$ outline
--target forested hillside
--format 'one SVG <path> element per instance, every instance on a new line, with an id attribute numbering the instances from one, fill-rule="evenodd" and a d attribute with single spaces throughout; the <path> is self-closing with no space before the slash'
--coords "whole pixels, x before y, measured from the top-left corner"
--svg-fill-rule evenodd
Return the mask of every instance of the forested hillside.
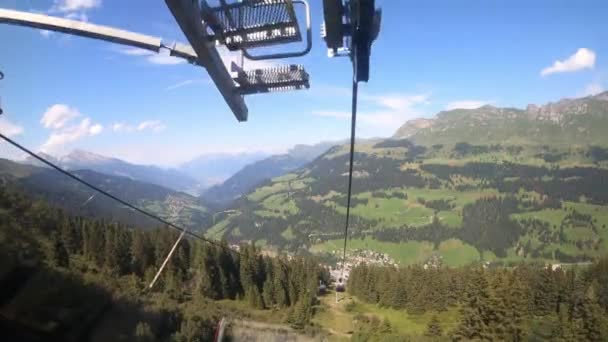
<path id="1" fill-rule="evenodd" d="M 0 311 L 3 336 L 9 340 L 47 340 L 78 341 L 89 339 L 94 341 L 119 340 L 139 341 L 162 340 L 182 341 L 209 340 L 215 332 L 215 327 L 222 317 L 234 320 L 245 318 L 284 322 L 298 329 L 306 327 L 312 315 L 318 281 L 327 279 L 327 275 L 313 260 L 298 258 L 291 259 L 263 257 L 254 246 L 241 245 L 238 252 L 229 251 L 225 243 L 219 247 L 187 239 L 182 241 L 159 280 L 150 291 L 147 286 L 178 236 L 177 232 L 162 227 L 152 230 L 143 230 L 106 220 L 72 216 L 41 201 L 33 200 L 15 189 L 1 187 L 0 192 L 0 243 L 1 247 L 0 282 L 1 286 Z"/>

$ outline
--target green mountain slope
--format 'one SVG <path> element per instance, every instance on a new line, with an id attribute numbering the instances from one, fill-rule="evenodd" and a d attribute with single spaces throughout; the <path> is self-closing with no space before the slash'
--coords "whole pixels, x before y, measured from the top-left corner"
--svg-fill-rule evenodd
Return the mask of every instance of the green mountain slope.
<path id="1" fill-rule="evenodd" d="M 395 138 L 408 138 L 417 143 L 426 145 L 439 144 L 452 144 L 462 141 L 479 144 L 486 144 L 494 142 L 508 144 L 541 144 L 566 145 L 605 144 L 608 127 L 608 92 L 579 99 L 566 99 L 540 106 L 530 105 L 524 110 L 513 108 L 499 108 L 487 105 L 477 109 L 458 109 L 441 112 L 433 119 L 420 119 L 409 121 L 397 130 L 395 134 Z"/>
<path id="2" fill-rule="evenodd" d="M 83 185 L 51 169 L 21 164 L 0 158 L 0 182 L 9 184 L 19 187 L 29 194 L 40 198 L 51 204 L 62 208 L 75 215 L 81 215 L 91 217 L 103 217 L 120 221 L 127 224 L 145 227 L 154 227 L 160 224 L 156 221 L 151 219 L 99 194 L 94 195 L 94 191 Z M 124 177 L 107 175 L 88 170 L 75 171 L 76 175 L 89 182 L 114 195 L 173 222 L 195 230 L 201 230 L 210 224 L 210 215 L 208 209 L 201 205 L 197 198 L 184 193 L 175 191 L 156 185 L 137 181 Z"/>
<path id="3" fill-rule="evenodd" d="M 356 148 L 350 248 L 384 252 L 401 264 L 423 263 L 435 255 L 454 266 L 482 260 L 488 261 L 517 262 L 524 260 L 574 262 L 590 261 L 608 250 L 608 152 L 603 146 L 608 145 L 608 136 L 597 133 L 602 127 L 608 127 L 608 95 L 561 101 L 554 105 L 538 109 L 537 133 L 527 135 L 530 119 L 528 111 L 483 107 L 477 110 L 459 110 L 441 114 L 430 126 L 423 123 L 410 135 L 417 143 L 402 138 L 359 143 Z M 253 240 L 270 248 L 335 255 L 340 248 L 345 217 L 348 163 L 347 144 L 335 147 L 302 168 L 259 185 L 227 210 L 214 214 L 214 224 L 207 234 L 215 238 L 224 237 L 233 240 Z M 552 131 L 558 126 L 560 134 Z"/>

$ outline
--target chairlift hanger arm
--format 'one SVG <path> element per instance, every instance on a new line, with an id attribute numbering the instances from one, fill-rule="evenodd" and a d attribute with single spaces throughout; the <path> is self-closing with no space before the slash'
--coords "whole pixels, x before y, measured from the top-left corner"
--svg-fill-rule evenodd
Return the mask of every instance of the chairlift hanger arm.
<path id="1" fill-rule="evenodd" d="M 163 44 L 161 38 L 146 35 L 110 27 L 45 15 L 4 9 L 0 9 L 0 23 L 11 24 L 27 27 L 59 32 L 129 46 L 143 49 L 157 53 L 163 48 L 168 49 L 171 56 L 185 59 L 194 64 L 198 64 L 197 56 L 193 49 L 187 45 L 176 43 L 169 45 Z"/>

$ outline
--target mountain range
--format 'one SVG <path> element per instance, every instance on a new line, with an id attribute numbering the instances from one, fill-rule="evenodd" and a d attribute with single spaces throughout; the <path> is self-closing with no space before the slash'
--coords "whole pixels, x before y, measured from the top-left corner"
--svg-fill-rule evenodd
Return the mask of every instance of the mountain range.
<path id="1" fill-rule="evenodd" d="M 177 169 L 165 169 L 155 166 L 133 164 L 116 158 L 108 157 L 82 150 L 77 149 L 66 155 L 59 157 L 54 157 L 43 153 L 40 155 L 66 169 L 73 170 L 90 170 L 108 175 L 125 177 L 130 179 L 159 185 L 173 190 L 196 194 L 201 190 L 202 185 L 198 180 Z M 27 157 L 25 162 L 36 166 L 45 166 L 41 162 L 31 157 Z"/>
<path id="2" fill-rule="evenodd" d="M 278 155 L 274 155 L 247 165 L 233 175 L 221 184 L 212 187 L 206 190 L 201 196 L 205 201 L 221 204 L 225 204 L 238 198 L 263 181 L 286 173 L 304 165 L 317 157 L 339 142 L 322 142 L 314 145 L 297 145 L 290 149 L 286 154 Z"/>
<path id="3" fill-rule="evenodd" d="M 74 215 L 93 217 L 101 217 L 145 228 L 158 227 L 160 223 L 102 195 L 50 168 L 18 163 L 4 159 L 0 159 L 0 183 L 4 186 L 11 186 L 16 187 L 36 198 L 40 198 L 53 205 L 62 208 Z M 209 210 L 201 204 L 198 198 L 154 184 L 143 182 L 126 177 L 112 175 L 81 169 L 73 172 L 75 175 L 107 192 L 169 221 L 183 226 L 193 230 L 204 230 L 211 222 L 211 216 Z"/>
<path id="4" fill-rule="evenodd" d="M 218 153 L 202 155 L 179 166 L 179 170 L 184 173 L 197 180 L 205 188 L 219 184 L 223 182 L 245 166 L 262 159 L 268 157 L 268 153 L 258 152 L 253 152 L 249 153 L 225 154 Z"/>

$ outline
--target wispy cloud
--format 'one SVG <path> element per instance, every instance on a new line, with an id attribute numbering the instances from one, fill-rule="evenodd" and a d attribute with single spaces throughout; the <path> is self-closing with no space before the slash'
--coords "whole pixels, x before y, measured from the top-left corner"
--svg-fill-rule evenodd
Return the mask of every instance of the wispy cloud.
<path id="1" fill-rule="evenodd" d="M 199 79 L 188 79 L 169 86 L 165 90 L 170 91 L 184 87 L 202 84 L 209 84 L 211 80 Z"/>
<path id="2" fill-rule="evenodd" d="M 573 72 L 585 69 L 589 69 L 593 68 L 595 64 L 596 56 L 595 52 L 589 49 L 585 48 L 579 48 L 575 53 L 564 60 L 556 60 L 552 65 L 541 70 L 541 76 L 544 76 L 555 73 Z"/>
<path id="3" fill-rule="evenodd" d="M 457 100 L 459 101 L 454 101 L 450 102 L 445 106 L 445 110 L 462 109 L 476 109 L 489 104 L 493 103 L 493 101 L 477 100 Z"/>
<path id="4" fill-rule="evenodd" d="M 124 123 L 114 123 L 112 126 L 112 130 L 115 132 L 129 132 L 144 131 L 149 130 L 157 133 L 162 131 L 166 129 L 166 127 L 161 121 L 157 120 L 146 120 L 148 121 L 143 121 L 138 124 L 133 125 Z"/>
<path id="5" fill-rule="evenodd" d="M 11 137 L 21 135 L 24 131 L 23 127 L 14 123 L 10 121 L 6 118 L 4 117 L 0 117 L 0 132 L 5 135 L 9 137 Z"/>
<path id="6" fill-rule="evenodd" d="M 152 120 L 154 121 L 144 121 L 140 123 L 137 127 L 137 131 L 151 130 L 155 132 L 159 132 L 165 129 L 166 128 L 161 122 L 157 120 Z"/>

